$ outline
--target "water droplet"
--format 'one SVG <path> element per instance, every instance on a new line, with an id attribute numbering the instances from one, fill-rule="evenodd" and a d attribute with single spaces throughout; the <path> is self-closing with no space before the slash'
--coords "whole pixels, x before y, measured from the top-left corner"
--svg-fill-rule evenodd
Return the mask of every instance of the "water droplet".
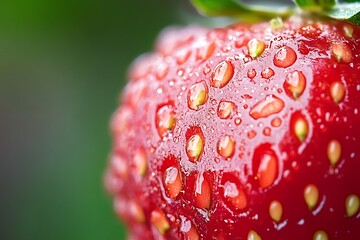
<path id="1" fill-rule="evenodd" d="M 199 108 L 199 106 L 204 105 L 206 102 L 208 98 L 208 88 L 205 82 L 203 81 L 200 82 L 195 84 L 191 86 L 188 92 L 187 99 L 188 103 L 188 107 L 193 110 L 197 111 Z"/>
<path id="2" fill-rule="evenodd" d="M 214 51 L 216 46 L 214 42 L 210 43 L 205 41 L 203 41 L 198 47 L 196 50 L 196 56 L 197 60 L 198 60 L 202 61 L 207 59 L 212 55 Z"/>
<path id="3" fill-rule="evenodd" d="M 282 122 L 281 118 L 277 117 L 276 116 L 273 120 L 272 118 L 271 125 L 274 127 L 279 127 L 282 123 Z"/>
<path id="4" fill-rule="evenodd" d="M 114 174 L 119 177 L 123 179 L 127 178 L 129 173 L 129 168 L 127 163 L 125 159 L 117 155 L 113 155 L 110 160 L 111 168 Z"/>
<path id="5" fill-rule="evenodd" d="M 316 231 L 313 236 L 313 240 L 328 240 L 328 236 L 326 232 L 321 230 L 317 231 Z"/>
<path id="6" fill-rule="evenodd" d="M 211 186 L 208 178 L 203 175 L 205 174 L 199 174 L 197 177 L 195 184 L 194 203 L 195 206 L 199 208 L 206 209 L 210 209 L 211 203 Z"/>
<path id="7" fill-rule="evenodd" d="M 157 65 L 156 72 L 156 76 L 157 80 L 163 80 L 161 79 L 165 78 L 169 71 L 169 67 L 164 63 L 161 63 Z"/>
<path id="8" fill-rule="evenodd" d="M 283 68 L 286 68 L 294 64 L 297 58 L 296 52 L 291 48 L 287 46 L 284 46 L 277 50 L 277 51 L 275 54 L 274 59 L 273 61 L 275 66 Z"/>
<path id="9" fill-rule="evenodd" d="M 180 232 L 182 233 L 183 237 L 182 239 L 187 240 L 199 240 L 200 238 L 197 231 L 195 227 L 190 220 L 186 219 L 185 217 L 181 216 L 182 222 L 181 220 Z"/>
<path id="10" fill-rule="evenodd" d="M 164 173 L 163 178 L 164 187 L 166 192 L 166 195 L 171 198 L 176 198 L 182 189 L 182 183 L 180 175 L 180 172 L 178 168 L 174 166 L 171 166 L 167 168 Z"/>
<path id="11" fill-rule="evenodd" d="M 271 77 L 275 75 L 275 74 L 272 68 L 268 67 L 262 71 L 261 74 L 262 78 L 266 79 L 270 79 Z"/>
<path id="12" fill-rule="evenodd" d="M 254 130 L 250 130 L 247 135 L 248 139 L 253 139 L 257 134 L 258 133 Z"/>
<path id="13" fill-rule="evenodd" d="M 140 176 L 144 177 L 146 172 L 147 166 L 147 159 L 145 151 L 143 148 L 138 148 L 140 149 L 135 150 L 133 158 L 133 163 L 135 168 L 135 172 Z"/>
<path id="14" fill-rule="evenodd" d="M 272 185 L 277 177 L 278 175 L 278 158 L 276 154 L 273 149 L 272 149 L 270 144 L 262 144 L 255 149 L 253 158 L 252 163 L 254 171 L 254 176 L 256 180 L 257 178 L 258 183 L 261 188 L 266 188 Z"/>
<path id="15" fill-rule="evenodd" d="M 313 184 L 310 184 L 306 186 L 304 190 L 304 198 L 307 205 L 310 210 L 312 210 L 316 205 L 318 201 L 319 196 L 319 192 L 317 187 Z"/>
<path id="16" fill-rule="evenodd" d="M 246 42 L 247 44 L 248 39 L 243 37 L 239 38 L 239 39 L 235 41 L 235 46 L 236 48 L 240 48 L 244 46 L 245 46 Z"/>
<path id="17" fill-rule="evenodd" d="M 344 99 L 345 93 L 345 88 L 343 84 L 341 82 L 337 81 L 335 82 L 333 82 L 330 86 L 330 95 L 335 103 L 339 103 Z"/>
<path id="18" fill-rule="evenodd" d="M 229 158 L 233 156 L 235 149 L 235 143 L 232 137 L 225 135 L 227 136 L 222 136 L 219 140 L 217 146 L 217 150 L 219 155 L 225 158 Z"/>
<path id="19" fill-rule="evenodd" d="M 343 27 L 344 34 L 348 37 L 351 38 L 353 38 L 353 30 L 354 30 L 352 26 L 348 24 L 345 24 Z"/>
<path id="20" fill-rule="evenodd" d="M 353 58 L 352 54 L 351 49 L 346 43 L 342 42 L 343 43 L 336 43 L 331 46 L 331 53 L 334 58 L 340 63 L 342 62 L 344 63 L 348 63 L 352 62 Z"/>
<path id="21" fill-rule="evenodd" d="M 129 201 L 127 205 L 128 210 L 129 210 L 130 217 L 139 223 L 144 223 L 145 221 L 145 216 L 142 208 L 137 202 L 133 201 Z"/>
<path id="22" fill-rule="evenodd" d="M 306 79 L 304 75 L 301 71 L 293 71 L 286 76 L 285 81 L 283 85 L 284 89 L 286 93 L 290 98 L 295 99 L 299 98 L 303 93 L 305 89 L 306 85 Z"/>
<path id="23" fill-rule="evenodd" d="M 183 49 L 179 51 L 178 52 L 176 57 L 176 61 L 178 65 L 181 65 L 185 63 L 189 58 L 191 54 L 191 51 L 187 49 Z"/>
<path id="24" fill-rule="evenodd" d="M 271 128 L 269 127 L 265 127 L 263 130 L 264 137 L 265 136 L 271 136 Z"/>
<path id="25" fill-rule="evenodd" d="M 261 240 L 261 238 L 254 230 L 250 230 L 247 237 L 247 240 Z"/>
<path id="26" fill-rule="evenodd" d="M 166 232 L 170 229 L 170 226 L 163 211 L 159 209 L 158 209 L 151 212 L 151 216 L 150 220 L 152 224 L 159 233 L 160 235 L 164 236 Z"/>
<path id="27" fill-rule="evenodd" d="M 220 190 L 225 202 L 228 207 L 232 210 L 236 212 L 237 211 L 245 209 L 247 206 L 248 200 L 247 202 L 247 197 L 245 193 L 241 187 L 237 177 L 229 173 L 227 173 L 223 175 L 222 182 L 223 187 Z"/>
<path id="28" fill-rule="evenodd" d="M 249 69 L 247 74 L 248 78 L 253 79 L 256 75 L 257 73 L 255 69 Z"/>
<path id="29" fill-rule="evenodd" d="M 232 78 L 234 74 L 234 68 L 232 64 L 228 61 L 223 61 L 216 66 L 212 75 L 212 79 L 211 84 L 212 87 L 221 88 L 225 87 Z"/>
<path id="30" fill-rule="evenodd" d="M 221 101 L 218 106 L 217 113 L 218 117 L 222 119 L 226 119 L 230 117 L 233 113 L 236 107 L 236 106 L 233 102 L 227 101 Z"/>
<path id="31" fill-rule="evenodd" d="M 355 215 L 358 211 L 360 206 L 360 200 L 358 196 L 354 194 L 352 194 L 347 197 L 345 202 L 346 212 L 347 216 L 351 217 Z"/>
<path id="32" fill-rule="evenodd" d="M 281 99 L 274 95 L 267 95 L 265 99 L 259 102 L 252 107 L 250 111 L 250 116 L 255 119 L 264 118 L 276 113 L 279 113 L 283 109 L 285 105 L 283 101 Z"/>
<path id="33" fill-rule="evenodd" d="M 159 107 L 156 114 L 156 127 L 159 135 L 162 139 L 165 136 L 168 131 L 172 131 L 175 126 L 176 122 L 174 108 L 172 104 L 167 104 Z"/>
<path id="34" fill-rule="evenodd" d="M 303 142 L 306 138 L 308 134 L 309 128 L 308 122 L 303 114 L 299 112 L 295 112 L 291 118 L 290 126 L 294 135 L 295 135 L 300 142 Z"/>
<path id="35" fill-rule="evenodd" d="M 333 140 L 329 142 L 327 146 L 327 155 L 329 160 L 331 164 L 331 165 L 335 166 L 338 161 L 339 161 L 341 154 L 341 146 L 340 142 L 336 140 Z"/>
<path id="36" fill-rule="evenodd" d="M 258 39 L 253 39 L 248 42 L 247 46 L 249 53 L 250 56 L 255 59 L 256 58 L 262 54 L 266 46 L 264 42 Z"/>
<path id="37" fill-rule="evenodd" d="M 275 200 L 273 200 L 270 204 L 269 209 L 269 213 L 271 217 L 275 222 L 279 222 L 281 219 L 283 213 L 283 209 L 281 203 L 279 201 Z"/>
<path id="38" fill-rule="evenodd" d="M 186 137 L 187 141 L 186 142 L 186 152 L 188 157 L 190 161 L 194 163 L 199 160 L 203 151 L 204 145 L 205 144 L 204 139 L 203 133 L 199 127 L 193 127 L 187 130 Z"/>
<path id="39" fill-rule="evenodd" d="M 234 119 L 235 126 L 236 124 L 237 126 L 241 124 L 242 122 L 241 118 L 238 117 Z"/>

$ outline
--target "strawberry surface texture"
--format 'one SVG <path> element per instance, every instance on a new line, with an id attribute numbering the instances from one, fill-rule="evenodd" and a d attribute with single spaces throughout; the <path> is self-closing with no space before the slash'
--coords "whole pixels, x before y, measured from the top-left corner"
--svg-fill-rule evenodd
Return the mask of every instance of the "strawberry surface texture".
<path id="1" fill-rule="evenodd" d="M 115 213 L 128 225 L 128 239 L 246 239 L 250 240 L 313 239 L 321 240 L 332 239 L 360 239 L 360 214 L 359 210 L 360 180 L 360 28 L 350 23 L 330 20 L 313 22 L 294 17 L 277 25 L 266 22 L 249 25 L 245 24 L 234 24 L 224 28 L 211 29 L 195 26 L 165 29 L 160 35 L 153 53 L 142 56 L 133 63 L 128 74 L 129 80 L 121 96 L 120 104 L 111 121 L 111 130 L 113 137 L 113 147 L 105 177 L 105 186 L 113 197 Z"/>

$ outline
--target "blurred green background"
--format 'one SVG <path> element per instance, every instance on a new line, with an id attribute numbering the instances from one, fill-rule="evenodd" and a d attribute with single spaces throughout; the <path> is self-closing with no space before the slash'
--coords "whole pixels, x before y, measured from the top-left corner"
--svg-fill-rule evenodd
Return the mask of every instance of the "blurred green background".
<path id="1" fill-rule="evenodd" d="M 182 24 L 180 16 L 188 6 L 187 1 L 147 0 L 110 1 L 105 0 L 0 0 L 0 190 L 0 240 L 23 240 L 34 239 L 38 240 L 107 239 L 125 239 L 125 230 L 113 213 L 111 200 L 103 190 L 102 178 L 111 144 L 108 125 L 111 114 L 116 109 L 118 96 L 125 81 L 126 69 L 133 59 L 140 54 L 150 50 L 159 31 L 167 25 Z"/>

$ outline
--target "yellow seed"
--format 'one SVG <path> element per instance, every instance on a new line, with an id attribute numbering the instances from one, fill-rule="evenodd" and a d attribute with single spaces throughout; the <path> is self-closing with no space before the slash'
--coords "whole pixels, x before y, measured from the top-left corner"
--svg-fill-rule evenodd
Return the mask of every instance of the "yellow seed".
<path id="1" fill-rule="evenodd" d="M 315 232 L 313 236 L 313 240 L 328 240 L 328 236 L 327 233 L 321 230 L 320 230 L 316 232 Z"/>
<path id="2" fill-rule="evenodd" d="M 280 221 L 282 216 L 283 210 L 282 206 L 280 202 L 276 200 L 275 200 L 271 202 L 269 208 L 269 213 L 271 217 L 274 221 L 278 222 Z"/>
<path id="3" fill-rule="evenodd" d="M 351 217 L 352 216 L 356 214 L 359 209 L 360 204 L 360 200 L 358 196 L 354 194 L 350 194 L 346 199 L 346 201 L 345 203 L 347 216 Z"/>
<path id="4" fill-rule="evenodd" d="M 345 93 L 345 88 L 343 84 L 341 82 L 337 81 L 333 83 L 332 83 L 330 87 L 330 94 L 334 102 L 338 104 L 339 103 L 343 100 Z"/>
<path id="5" fill-rule="evenodd" d="M 247 46 L 248 48 L 249 54 L 252 58 L 256 58 L 260 55 L 261 55 L 265 48 L 265 43 L 262 41 L 257 39 L 253 39 L 249 41 Z"/>
<path id="6" fill-rule="evenodd" d="M 333 166 L 339 161 L 341 154 L 341 146 L 340 142 L 336 140 L 333 140 L 329 142 L 327 146 L 327 155 L 330 162 Z"/>
<path id="7" fill-rule="evenodd" d="M 199 158 L 203 150 L 204 143 L 202 138 L 197 134 L 191 136 L 186 145 L 186 151 L 189 158 L 191 162 L 196 162 Z"/>
<path id="8" fill-rule="evenodd" d="M 284 27 L 284 25 L 282 19 L 279 17 L 278 17 L 271 19 L 270 22 L 271 29 L 275 31 L 280 29 Z"/>
<path id="9" fill-rule="evenodd" d="M 261 238 L 255 231 L 251 230 L 250 231 L 248 234 L 247 240 L 261 240 Z"/>
<path id="10" fill-rule="evenodd" d="M 352 38 L 353 36 L 353 27 L 349 25 L 345 25 L 343 28 L 344 32 L 347 37 Z"/>
<path id="11" fill-rule="evenodd" d="M 151 218 L 150 220 L 153 225 L 162 236 L 169 230 L 170 226 L 166 218 L 164 213 L 160 210 L 154 210 L 151 214 Z"/>
<path id="12" fill-rule="evenodd" d="M 304 141 L 308 133 L 308 124 L 306 120 L 307 119 L 301 118 L 297 120 L 294 126 L 294 131 L 297 138 L 302 142 Z"/>
<path id="13" fill-rule="evenodd" d="M 307 204 L 309 209 L 312 210 L 314 208 L 318 201 L 319 196 L 319 192 L 317 187 L 313 184 L 310 184 L 306 186 L 304 190 L 304 197 L 305 201 Z"/>

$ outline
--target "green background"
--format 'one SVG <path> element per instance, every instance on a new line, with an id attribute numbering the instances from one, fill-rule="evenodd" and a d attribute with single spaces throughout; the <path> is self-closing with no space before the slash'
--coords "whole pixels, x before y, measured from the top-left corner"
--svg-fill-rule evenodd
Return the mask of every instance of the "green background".
<path id="1" fill-rule="evenodd" d="M 103 189 L 102 179 L 111 145 L 111 140 L 108 128 L 109 120 L 118 103 L 118 95 L 125 82 L 126 69 L 133 59 L 140 54 L 151 50 L 155 39 L 161 29 L 168 25 L 185 23 L 182 16 L 188 7 L 188 3 L 184 1 L 154 0 L 121 0 L 115 1 L 101 0 L 0 0 L 0 7 L 0 205 L 0 240 L 23 240 L 34 239 L 38 240 L 105 239 L 125 239 L 125 230 L 112 211 L 112 202 Z"/>

